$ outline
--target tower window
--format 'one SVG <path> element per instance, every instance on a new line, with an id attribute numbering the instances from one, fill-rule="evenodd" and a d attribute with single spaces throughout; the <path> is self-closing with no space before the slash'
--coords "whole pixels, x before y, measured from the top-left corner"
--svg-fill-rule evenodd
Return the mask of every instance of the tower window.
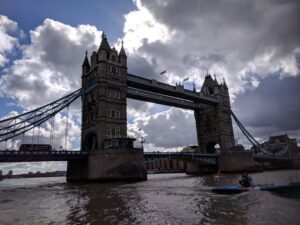
<path id="1" fill-rule="evenodd" d="M 112 73 L 116 73 L 117 71 L 116 66 L 112 65 Z"/>
<path id="2" fill-rule="evenodd" d="M 114 91 L 114 98 L 116 99 L 120 99 L 120 92 L 118 91 Z"/>
<path id="3" fill-rule="evenodd" d="M 120 127 L 117 127 L 116 130 L 116 136 L 119 137 L 120 137 Z"/>
<path id="4" fill-rule="evenodd" d="M 107 117 L 111 117 L 111 110 L 109 109 L 107 109 Z"/>
<path id="5" fill-rule="evenodd" d="M 118 111 L 114 112 L 116 113 L 115 117 L 116 115 L 116 118 L 120 118 L 120 112 Z"/>
<path id="6" fill-rule="evenodd" d="M 107 137 L 111 137 L 111 127 L 109 126 L 107 126 Z"/>

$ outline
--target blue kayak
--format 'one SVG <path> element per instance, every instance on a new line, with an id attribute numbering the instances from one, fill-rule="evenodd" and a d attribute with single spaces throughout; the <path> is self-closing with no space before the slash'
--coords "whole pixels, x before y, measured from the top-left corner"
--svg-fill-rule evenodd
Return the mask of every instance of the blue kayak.
<path id="1" fill-rule="evenodd" d="M 237 194 L 249 191 L 254 188 L 252 187 L 246 187 L 239 185 L 226 185 L 222 186 L 212 187 L 211 190 L 212 191 L 216 193 L 223 194 Z"/>

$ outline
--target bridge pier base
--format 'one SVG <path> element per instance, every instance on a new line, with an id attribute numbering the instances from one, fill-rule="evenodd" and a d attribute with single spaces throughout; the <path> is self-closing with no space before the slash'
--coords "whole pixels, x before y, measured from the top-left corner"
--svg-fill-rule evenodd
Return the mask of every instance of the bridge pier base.
<path id="1" fill-rule="evenodd" d="M 198 163 L 187 162 L 186 165 L 186 174 L 208 174 L 217 172 L 217 167 L 215 166 L 211 166 L 196 164 Z"/>
<path id="2" fill-rule="evenodd" d="M 67 181 L 69 182 L 96 181 L 100 182 L 127 181 L 142 181 L 147 180 L 147 174 L 143 151 L 139 150 L 123 149 L 109 149 L 104 150 L 100 150 L 92 151 L 89 155 L 88 159 L 79 161 L 80 160 L 69 161 L 67 171 Z"/>

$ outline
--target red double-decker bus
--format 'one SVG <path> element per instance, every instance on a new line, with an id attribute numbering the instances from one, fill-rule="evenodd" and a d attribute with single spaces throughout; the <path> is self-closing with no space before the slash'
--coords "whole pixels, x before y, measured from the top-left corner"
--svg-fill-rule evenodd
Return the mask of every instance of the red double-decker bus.
<path id="1" fill-rule="evenodd" d="M 52 150 L 52 146 L 47 144 L 21 144 L 20 149 L 19 147 L 19 151 L 50 151 Z"/>

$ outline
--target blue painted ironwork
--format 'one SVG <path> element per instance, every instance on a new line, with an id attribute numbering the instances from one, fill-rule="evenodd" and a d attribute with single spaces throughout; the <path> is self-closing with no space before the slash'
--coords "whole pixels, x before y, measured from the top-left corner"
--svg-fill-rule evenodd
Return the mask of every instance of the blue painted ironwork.
<path id="1" fill-rule="evenodd" d="M 6 141 L 22 134 L 34 128 L 39 126 L 48 120 L 53 117 L 63 109 L 68 106 L 73 102 L 80 97 L 86 92 L 93 88 L 97 85 L 98 80 L 95 80 L 90 83 L 86 85 L 86 86 L 75 91 L 55 101 L 33 110 L 16 116 L 1 120 L 0 121 L 0 142 Z"/>
<path id="2" fill-rule="evenodd" d="M 7 162 L 25 162 L 46 161 L 60 161 L 79 160 L 84 159 L 88 157 L 88 153 L 87 152 L 77 151 L 68 151 L 70 150 L 64 151 L 22 151 L 10 150 L 6 150 L 4 151 L 0 151 L 0 163 Z"/>

